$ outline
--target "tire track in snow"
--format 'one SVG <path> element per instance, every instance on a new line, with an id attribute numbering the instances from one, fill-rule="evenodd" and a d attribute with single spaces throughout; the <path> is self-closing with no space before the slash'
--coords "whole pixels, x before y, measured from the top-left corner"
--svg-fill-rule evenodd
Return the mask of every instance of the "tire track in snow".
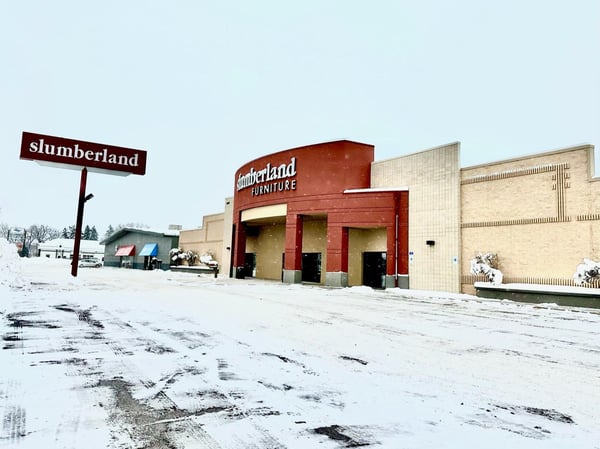
<path id="1" fill-rule="evenodd" d="M 5 410 L 2 422 L 2 432 L 0 440 L 7 440 L 11 443 L 18 443 L 20 439 L 27 435 L 26 418 L 26 410 L 18 405 L 9 405 Z"/>
<path id="2" fill-rule="evenodd" d="M 181 331 L 174 332 L 153 326 L 148 322 L 139 323 L 125 322 L 110 313 L 110 318 L 103 321 L 107 329 L 115 325 L 119 330 L 119 341 L 138 342 L 138 355 L 144 352 L 146 357 L 157 357 L 157 362 L 160 357 L 169 356 L 176 359 L 173 371 L 154 380 L 143 373 L 135 364 L 136 354 L 131 345 L 126 345 L 131 351 L 124 352 L 122 345 L 111 339 L 105 342 L 117 359 L 122 377 L 103 380 L 98 386 L 110 387 L 116 399 L 115 408 L 128 410 L 116 410 L 113 415 L 136 441 L 144 443 L 144 447 L 166 447 L 165 434 L 174 447 L 185 438 L 185 448 L 198 447 L 209 449 L 221 449 L 219 443 L 202 426 L 198 418 L 208 414 L 224 414 L 223 418 L 227 420 L 244 421 L 246 434 L 244 441 L 240 441 L 239 448 L 261 448 L 270 447 L 285 448 L 283 444 L 270 435 L 268 431 L 253 420 L 254 413 L 264 417 L 260 410 L 246 410 L 238 405 L 239 399 L 243 399 L 244 394 L 221 389 L 218 385 L 211 384 L 210 373 L 204 368 L 181 361 L 192 360 L 199 355 L 195 351 L 200 346 L 197 341 L 190 345 L 190 338 L 181 338 Z M 212 390 L 225 402 L 220 406 L 211 406 L 188 410 L 182 407 L 169 395 L 169 388 L 183 376 L 195 375 L 195 384 L 205 385 L 204 391 Z M 228 363 L 224 358 L 216 358 L 216 370 L 218 379 L 227 382 L 238 379 L 234 373 L 227 371 Z M 166 347 L 171 348 L 168 352 L 148 350 L 148 346 L 157 348 Z M 144 434 L 134 431 L 141 422 L 146 430 Z M 207 334 L 192 331 L 190 335 L 207 337 Z"/>

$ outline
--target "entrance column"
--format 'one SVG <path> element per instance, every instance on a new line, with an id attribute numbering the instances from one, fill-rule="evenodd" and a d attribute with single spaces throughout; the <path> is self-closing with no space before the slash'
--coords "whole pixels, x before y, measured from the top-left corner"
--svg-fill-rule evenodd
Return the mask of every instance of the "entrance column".
<path id="1" fill-rule="evenodd" d="M 302 279 L 302 250 L 303 228 L 303 219 L 302 215 L 296 214 L 288 214 L 286 217 L 286 228 L 285 247 L 283 273 L 283 283 L 301 283 Z"/>
<path id="2" fill-rule="evenodd" d="M 397 192 L 394 196 L 394 213 L 395 217 L 393 226 L 388 226 L 387 231 L 387 250 L 388 254 L 387 261 L 386 287 L 396 287 L 404 289 L 409 289 L 409 283 L 408 250 L 409 212 L 408 205 L 409 195 L 408 191 Z"/>
<path id="3" fill-rule="evenodd" d="M 233 276 L 238 279 L 244 279 L 246 240 L 246 225 L 240 221 L 235 227 L 233 239 L 233 259 L 232 263 L 233 271 Z"/>
<path id="4" fill-rule="evenodd" d="M 339 226 L 333 226 L 328 226 L 327 233 L 327 257 L 326 268 L 325 285 L 336 287 L 348 287 L 348 255 L 349 231 L 347 227 Z"/>

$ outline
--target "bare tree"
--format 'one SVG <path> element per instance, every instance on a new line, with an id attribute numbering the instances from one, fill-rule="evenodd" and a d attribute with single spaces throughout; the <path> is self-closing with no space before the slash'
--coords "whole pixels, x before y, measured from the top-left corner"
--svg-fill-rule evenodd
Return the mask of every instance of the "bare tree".
<path id="1" fill-rule="evenodd" d="M 0 238 L 4 238 L 13 242 L 23 242 L 27 247 L 35 240 L 41 243 L 58 238 L 75 238 L 75 226 L 64 227 L 62 231 L 47 225 L 38 224 L 29 226 L 28 228 L 23 228 L 12 226 L 7 223 L 0 223 Z M 98 240 L 97 230 L 94 225 L 93 227 L 86 226 L 87 234 L 87 238 L 91 240 Z M 133 225 L 126 225 L 129 227 Z"/>
<path id="2" fill-rule="evenodd" d="M 6 223 L 0 223 L 0 238 L 8 239 L 8 233 L 11 227 Z"/>
<path id="3" fill-rule="evenodd" d="M 20 242 L 25 243 L 25 238 L 28 237 L 28 230 L 24 228 L 12 226 L 6 223 L 2 223 L 0 226 L 0 233 L 1 231 L 0 237 L 7 239 L 9 242 L 14 243 Z"/>
<path id="4" fill-rule="evenodd" d="M 41 243 L 60 237 L 60 231 L 56 229 L 46 225 L 33 225 L 29 227 L 27 234 L 26 243 L 28 246 L 34 239 Z"/>

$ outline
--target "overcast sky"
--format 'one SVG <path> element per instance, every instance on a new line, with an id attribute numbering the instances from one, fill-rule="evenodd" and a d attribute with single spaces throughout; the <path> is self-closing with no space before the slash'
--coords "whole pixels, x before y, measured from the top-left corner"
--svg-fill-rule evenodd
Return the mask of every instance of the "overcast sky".
<path id="1" fill-rule="evenodd" d="M 405 1 L 304 0 L 300 1 L 151 1 L 147 0 L 88 2 L 4 1 L 0 15 L 0 222 L 15 226 L 46 224 L 60 229 L 75 224 L 80 171 L 46 167 L 19 158 L 22 131 L 148 150 L 147 175 L 123 177 L 89 173 L 87 191 L 95 195 L 85 208 L 84 225 L 95 225 L 102 237 L 109 224 L 141 223 L 159 231 L 177 223 L 187 229 L 201 225 L 203 215 L 222 212 L 225 198 L 233 195 L 235 169 L 255 158 L 293 147 L 346 138 L 375 145 L 375 160 L 405 155 L 454 141 L 461 141 L 461 165 L 468 166 L 590 142 L 600 148 L 600 4 L 599 0 Z"/>

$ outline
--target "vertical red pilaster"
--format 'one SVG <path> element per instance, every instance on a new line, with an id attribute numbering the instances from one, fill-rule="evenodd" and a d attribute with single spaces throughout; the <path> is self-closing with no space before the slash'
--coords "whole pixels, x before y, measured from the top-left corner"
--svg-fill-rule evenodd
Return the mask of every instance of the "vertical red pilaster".
<path id="1" fill-rule="evenodd" d="M 398 223 L 398 252 L 399 256 L 398 265 L 398 270 L 399 274 L 408 275 L 409 271 L 408 263 L 409 241 L 409 191 L 403 191 L 398 193 L 399 200 L 397 200 L 398 208 L 398 214 L 399 218 Z"/>
<path id="2" fill-rule="evenodd" d="M 302 215 L 296 214 L 288 214 L 286 218 L 286 229 L 285 256 L 284 269 L 298 271 L 302 269 L 302 250 L 303 228 L 303 219 Z"/>
<path id="3" fill-rule="evenodd" d="M 243 269 L 245 263 L 246 241 L 246 226 L 243 222 L 239 221 L 235 226 L 234 238 L 233 259 L 232 264 L 234 268 L 234 275 L 236 278 L 243 277 L 241 273 Z"/>
<path id="4" fill-rule="evenodd" d="M 348 227 L 338 226 L 328 226 L 327 233 L 327 237 L 328 241 L 327 246 L 327 264 L 326 271 L 329 273 L 341 272 L 348 273 L 348 254 L 349 232 Z"/>
<path id="5" fill-rule="evenodd" d="M 408 273 L 408 192 L 402 191 L 394 195 L 394 219 L 392 224 L 387 227 L 387 261 L 386 274 L 390 276 L 393 275 L 407 275 Z"/>
<path id="6" fill-rule="evenodd" d="M 396 225 L 395 223 L 387 227 L 387 256 L 386 275 L 392 276 L 396 274 L 397 264 L 397 258 L 399 255 L 399 251 L 397 237 Z"/>

